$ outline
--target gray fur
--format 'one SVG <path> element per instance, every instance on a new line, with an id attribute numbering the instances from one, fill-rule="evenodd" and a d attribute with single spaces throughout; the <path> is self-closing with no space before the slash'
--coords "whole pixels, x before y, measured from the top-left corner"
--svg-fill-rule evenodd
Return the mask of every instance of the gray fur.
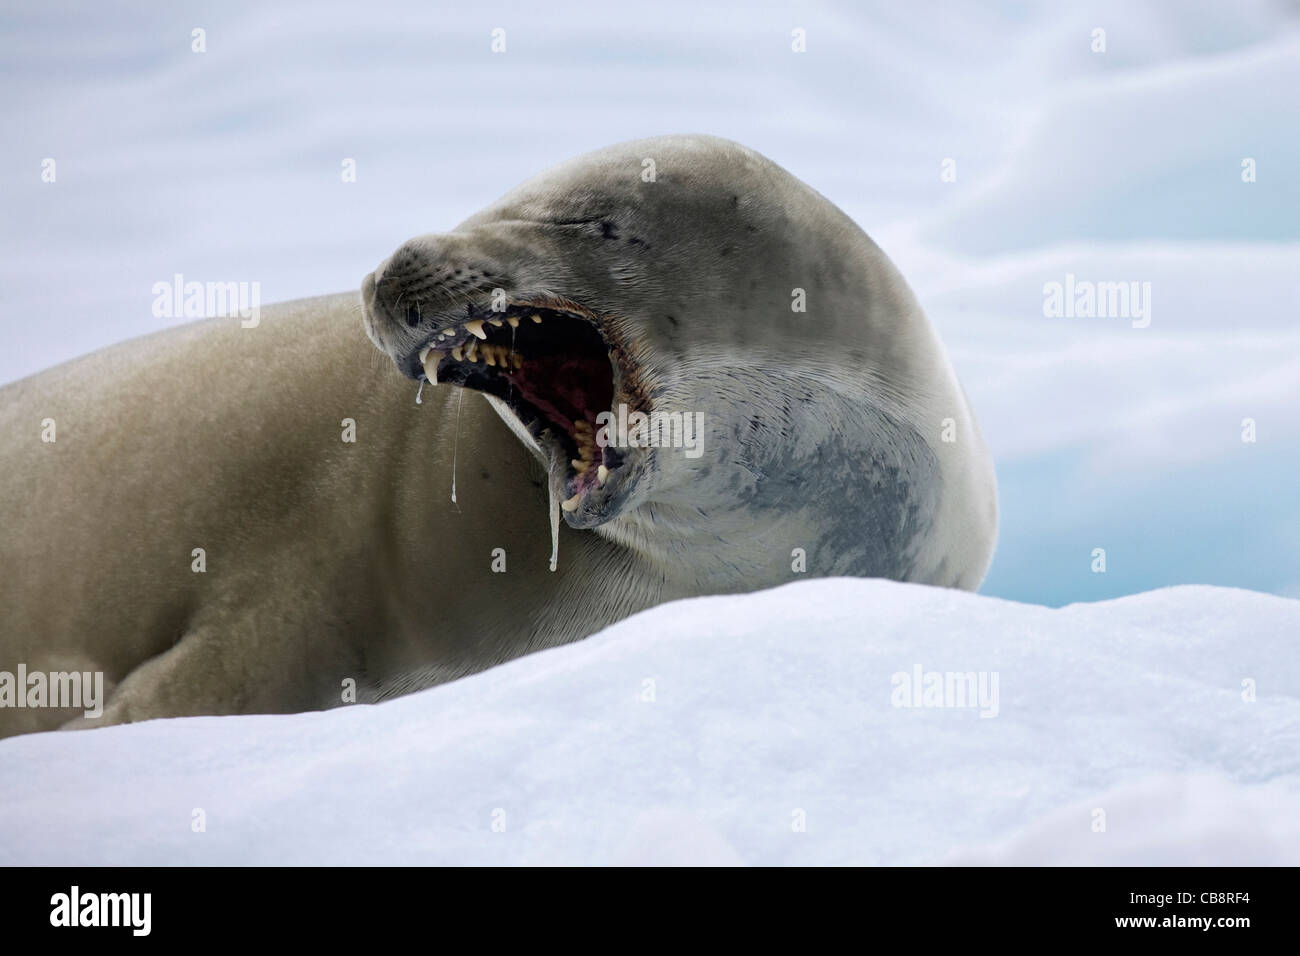
<path id="1" fill-rule="evenodd" d="M 587 306 L 635 349 L 657 407 L 705 411 L 711 423 L 709 453 L 695 461 L 662 452 L 651 456 L 634 488 L 622 488 L 615 518 L 566 515 L 566 520 L 629 546 L 692 554 L 703 590 L 753 588 L 786 579 L 765 549 L 754 547 L 753 530 L 779 521 L 791 547 L 804 546 L 817 573 L 877 576 L 974 589 L 985 574 L 995 537 L 996 499 L 992 466 L 970 409 L 937 338 L 900 275 L 867 235 L 826 199 L 751 149 L 712 137 L 672 136 L 620 144 L 573 160 L 530 180 L 452 231 L 406 242 L 368 280 L 374 341 L 395 359 L 496 287 L 513 300 L 555 294 Z M 416 301 L 423 321 L 409 329 L 398 317 Z M 807 313 L 790 308 L 796 287 L 807 291 Z M 939 440 L 946 418 L 954 419 L 957 442 Z M 704 542 L 690 515 L 707 513 Z M 646 159 L 655 163 L 655 181 L 642 180 Z M 688 528 L 679 535 L 670 515 L 681 515 Z"/>
<path id="2" fill-rule="evenodd" d="M 676 597 L 757 589 L 793 580 L 791 549 L 806 550 L 809 575 L 871 575 L 974 589 L 992 554 L 997 513 L 993 470 L 976 424 L 940 344 L 900 275 L 865 234 L 823 197 L 756 153 L 728 141 L 690 135 L 625 143 L 569 162 L 528 182 L 452 231 L 406 242 L 354 293 L 266 308 L 259 329 L 213 319 L 113 347 L 0 390 L 0 565 L 0 670 L 101 670 L 110 696 L 103 717 L 90 722 L 69 711 L 0 710 L 0 734 L 192 714 L 287 712 L 339 705 L 341 683 L 355 680 L 362 702 L 411 691 L 589 634 L 638 610 Z M 655 407 L 706 413 L 704 455 L 690 460 L 677 449 L 644 449 L 561 525 L 559 569 L 550 572 L 547 488 L 557 476 L 480 395 L 449 386 L 425 390 L 425 404 L 362 335 L 397 360 L 498 287 L 513 297 L 562 296 L 592 310 L 627 349 Z M 341 418 L 356 419 L 357 444 L 339 442 Z M 45 417 L 59 421 L 57 444 L 39 441 Z M 495 547 L 507 549 L 508 573 L 489 570 Z M 791 312 L 793 288 L 807 290 L 808 313 Z M 192 548 L 207 549 L 207 572 L 191 571 Z M 655 161 L 657 181 L 642 182 L 643 159 Z M 958 440 L 939 438 L 950 417 Z"/>

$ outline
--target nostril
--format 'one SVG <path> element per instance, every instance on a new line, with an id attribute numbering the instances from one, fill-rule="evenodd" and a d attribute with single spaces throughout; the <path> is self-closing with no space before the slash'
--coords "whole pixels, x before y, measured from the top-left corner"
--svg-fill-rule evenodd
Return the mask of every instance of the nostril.
<path id="1" fill-rule="evenodd" d="M 407 305 L 405 313 L 405 320 L 408 327 L 414 328 L 422 321 L 418 304 Z"/>

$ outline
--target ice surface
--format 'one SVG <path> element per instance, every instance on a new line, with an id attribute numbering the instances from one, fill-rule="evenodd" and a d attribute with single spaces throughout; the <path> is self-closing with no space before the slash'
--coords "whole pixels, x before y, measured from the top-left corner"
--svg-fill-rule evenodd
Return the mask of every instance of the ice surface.
<path id="1" fill-rule="evenodd" d="M 168 720 L 86 732 L 35 735 L 0 741 L 0 863 L 748 863 L 1300 863 L 1300 601 L 1230 589 L 1184 586 L 1111 601 L 1052 609 L 915 585 L 833 578 L 801 582 L 754 595 L 694 599 L 646 611 L 588 639 L 395 701 L 313 714 Z M 898 707 L 895 675 L 923 671 L 997 675 L 997 694 L 981 707 Z M 206 832 L 192 832 L 195 809 L 205 814 Z"/>

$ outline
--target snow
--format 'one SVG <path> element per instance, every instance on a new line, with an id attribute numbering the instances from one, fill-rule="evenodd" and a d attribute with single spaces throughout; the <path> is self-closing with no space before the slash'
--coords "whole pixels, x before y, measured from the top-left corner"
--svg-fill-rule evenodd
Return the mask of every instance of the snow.
<path id="1" fill-rule="evenodd" d="M 892 581 L 808 580 L 752 595 L 692 599 L 643 612 L 591 638 L 395 701 L 313 714 L 166 720 L 86 732 L 36 735 L 0 741 L 0 863 L 526 864 L 651 863 L 769 864 L 1086 863 L 1300 863 L 1300 601 L 1230 589 L 1187 586 L 1059 610 Z M 895 676 L 915 670 L 997 675 L 995 707 L 899 707 Z M 206 832 L 191 829 L 196 807 L 205 812 Z M 1104 810 L 1105 831 L 1093 832 L 1095 810 Z"/>

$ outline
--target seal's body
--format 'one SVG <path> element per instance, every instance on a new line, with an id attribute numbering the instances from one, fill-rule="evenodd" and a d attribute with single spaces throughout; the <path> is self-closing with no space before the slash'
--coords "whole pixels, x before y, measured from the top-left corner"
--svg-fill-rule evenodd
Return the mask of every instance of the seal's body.
<path id="1" fill-rule="evenodd" d="M 242 329 L 237 320 L 209 320 L 95 353 L 0 390 L 4 495 L 0 497 L 0 607 L 0 671 L 103 671 L 109 703 L 102 718 L 74 722 L 86 726 L 173 715 L 299 711 L 338 705 L 353 681 L 363 702 L 468 673 L 534 649 L 577 637 L 660 600 L 688 592 L 636 571 L 636 563 L 605 540 L 562 527 L 564 559 L 549 573 L 550 541 L 542 470 L 478 394 L 427 390 L 417 406 L 415 389 L 385 366 L 365 339 L 356 294 L 349 293 L 264 308 L 258 328 Z M 3 734 L 53 728 L 80 715 L 81 709 L 5 708 L 0 713 Z M 41 441 L 42 421 L 55 420 L 55 442 Z M 505 548 L 504 573 L 492 569 L 495 548 Z"/>
<path id="2" fill-rule="evenodd" d="M 973 589 L 982 578 L 994 546 L 996 501 L 991 464 L 963 394 L 933 332 L 898 274 L 866 235 L 822 197 L 749 149 L 707 137 L 670 137 L 615 146 L 543 174 L 450 233 L 409 241 L 364 281 L 362 293 L 300 301 L 265 310 L 256 329 L 213 319 L 105 350 L 0 390 L 2 434 L 0 671 L 103 671 L 109 699 L 102 718 L 86 721 L 71 710 L 0 708 L 0 734 L 176 715 L 296 711 L 377 699 L 451 679 L 540 648 L 583 637 L 632 612 L 675 597 L 756 589 L 811 575 L 869 575 Z M 647 444 L 607 426 L 637 416 L 668 424 L 658 437 L 683 437 L 680 422 L 700 422 L 689 448 Z M 411 379 L 429 378 L 422 397 L 366 341 L 366 335 Z M 49 418 L 57 439 L 41 441 Z"/>

